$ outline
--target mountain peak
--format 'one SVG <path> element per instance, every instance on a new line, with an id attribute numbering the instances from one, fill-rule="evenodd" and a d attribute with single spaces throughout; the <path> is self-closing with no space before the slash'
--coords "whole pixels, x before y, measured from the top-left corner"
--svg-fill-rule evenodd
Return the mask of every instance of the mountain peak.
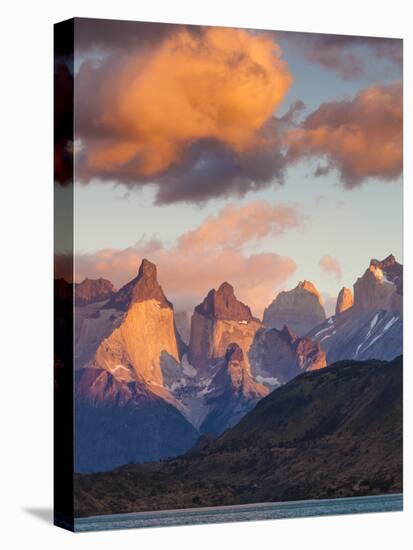
<path id="1" fill-rule="evenodd" d="M 374 259 L 371 260 L 369 266 L 361 278 L 360 276 L 354 285 L 354 303 L 357 308 L 366 309 L 401 309 L 402 305 L 403 285 L 403 266 L 397 262 L 394 256 L 391 254 L 381 261 Z"/>
<path id="2" fill-rule="evenodd" d="M 271 304 L 265 309 L 263 323 L 268 328 L 276 328 L 280 330 L 286 325 L 299 336 L 303 336 L 315 326 L 324 321 L 326 317 L 320 294 L 314 284 L 307 280 L 299 282 L 296 287 L 288 291 L 283 291 L 279 293 Z"/>
<path id="3" fill-rule="evenodd" d="M 150 278 L 156 280 L 157 280 L 157 270 L 156 265 L 151 262 L 145 258 L 142 261 L 138 271 L 138 278 Z"/>
<path id="4" fill-rule="evenodd" d="M 249 321 L 253 318 L 249 307 L 237 299 L 234 292 L 234 288 L 227 282 L 223 282 L 216 291 L 215 289 L 210 290 L 208 294 L 201 304 L 195 307 L 195 311 L 206 317 L 212 317 L 216 319 L 226 320 Z"/>
<path id="5" fill-rule="evenodd" d="M 352 292 L 349 288 L 343 287 L 342 288 L 339 293 L 337 298 L 336 307 L 335 313 L 337 314 L 342 312 L 348 309 L 353 306 L 353 296 Z"/>
<path id="6" fill-rule="evenodd" d="M 217 293 L 217 294 L 228 295 L 233 295 L 234 293 L 234 289 L 232 285 L 226 281 L 224 281 L 219 287 Z"/>
<path id="7" fill-rule="evenodd" d="M 296 288 L 300 288 L 308 292 L 309 292 L 315 296 L 321 301 L 321 296 L 319 292 L 315 286 L 312 282 L 307 280 L 304 280 L 299 282 Z"/>
<path id="8" fill-rule="evenodd" d="M 156 265 L 144 258 L 140 265 L 137 276 L 124 286 L 115 294 L 106 307 L 125 310 L 126 311 L 131 305 L 135 303 L 153 299 L 158 301 L 161 307 L 167 307 L 172 308 L 172 304 L 167 299 L 162 289 L 157 280 L 157 270 Z"/>
<path id="9" fill-rule="evenodd" d="M 390 253 L 385 259 L 380 261 L 376 259 L 371 259 L 370 264 L 370 266 L 379 266 L 382 268 L 388 267 L 397 263 L 394 255 Z"/>

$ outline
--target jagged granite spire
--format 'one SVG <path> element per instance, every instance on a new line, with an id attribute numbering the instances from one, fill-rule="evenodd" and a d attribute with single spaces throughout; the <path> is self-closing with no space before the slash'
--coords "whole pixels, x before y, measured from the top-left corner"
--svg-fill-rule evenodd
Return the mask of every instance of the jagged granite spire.
<path id="1" fill-rule="evenodd" d="M 353 306 L 353 296 L 352 292 L 349 288 L 343 287 L 340 291 L 337 298 L 335 313 L 337 314 L 342 312 L 348 309 Z"/>
<path id="2" fill-rule="evenodd" d="M 132 280 L 121 288 L 112 298 L 109 302 L 106 307 L 111 308 L 120 309 L 125 311 L 134 303 L 153 299 L 159 302 L 161 307 L 167 307 L 172 308 L 172 304 L 167 299 L 157 279 L 157 270 L 156 265 L 144 258 L 140 265 L 137 276 Z"/>
<path id="3" fill-rule="evenodd" d="M 250 308 L 237 299 L 234 293 L 234 288 L 227 282 L 223 282 L 217 290 L 214 289 L 210 290 L 204 301 L 195 308 L 196 312 L 204 316 L 212 317 L 216 319 L 240 321 L 249 321 L 253 318 Z"/>

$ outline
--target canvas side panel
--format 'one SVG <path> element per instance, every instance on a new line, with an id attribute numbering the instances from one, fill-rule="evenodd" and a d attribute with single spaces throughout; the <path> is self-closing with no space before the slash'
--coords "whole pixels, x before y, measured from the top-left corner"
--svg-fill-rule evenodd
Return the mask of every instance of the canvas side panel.
<path id="1" fill-rule="evenodd" d="M 74 313 L 73 282 L 73 204 L 74 200 L 73 185 L 73 104 L 74 20 L 69 20 L 54 25 L 54 524 L 72 530 L 74 523 L 73 494 L 73 473 L 74 469 L 73 450 L 73 318 Z"/>

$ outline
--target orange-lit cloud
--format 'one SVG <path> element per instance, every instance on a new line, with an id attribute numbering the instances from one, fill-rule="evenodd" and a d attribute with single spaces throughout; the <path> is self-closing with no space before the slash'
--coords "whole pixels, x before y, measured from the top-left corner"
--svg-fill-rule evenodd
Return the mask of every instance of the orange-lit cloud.
<path id="1" fill-rule="evenodd" d="M 326 272 L 333 274 L 339 281 L 342 277 L 342 270 L 340 262 L 329 254 L 327 254 L 320 259 L 319 264 L 321 269 Z"/>
<path id="2" fill-rule="evenodd" d="M 79 156 L 78 177 L 86 181 L 94 177 L 133 183 L 156 180 L 188 162 L 191 169 L 202 170 L 202 163 L 208 163 L 211 150 L 216 154 L 215 143 L 221 146 L 223 154 L 235 157 L 230 161 L 239 165 L 239 174 L 229 174 L 230 178 L 242 177 L 242 158 L 261 157 L 265 151 L 274 163 L 272 150 L 278 142 L 277 131 L 266 131 L 267 126 L 275 121 L 273 115 L 287 93 L 292 80 L 287 64 L 281 58 L 281 50 L 268 34 L 252 34 L 244 30 L 225 28 L 206 28 L 197 33 L 178 27 L 155 47 L 133 52 L 121 66 L 109 61 L 98 67 L 86 62 L 81 68 L 77 80 L 78 119 L 77 138 L 83 143 L 83 153 Z M 201 157 L 195 146 L 202 143 L 207 156 Z M 262 178 L 257 167 L 257 182 Z"/>
<path id="3" fill-rule="evenodd" d="M 75 260 L 76 280 L 81 282 L 86 276 L 93 278 L 102 277 L 110 279 L 118 287 L 135 276 L 140 262 L 145 256 L 158 266 L 159 279 L 169 299 L 174 303 L 176 309 L 191 309 L 205 296 L 209 289 L 216 288 L 225 280 L 231 283 L 236 290 L 237 296 L 250 305 L 256 315 L 261 316 L 263 310 L 273 298 L 277 291 L 295 271 L 296 265 L 292 259 L 273 253 L 246 254 L 242 249 L 242 245 L 257 241 L 269 235 L 275 235 L 299 225 L 297 213 L 294 208 L 284 206 L 272 207 L 263 203 L 258 202 L 239 208 L 224 208 L 215 218 L 209 218 L 196 229 L 183 234 L 172 247 L 168 247 L 158 240 L 139 242 L 134 246 L 123 250 L 113 249 L 102 250 L 92 254 L 79 254 Z M 261 218 L 257 229 L 244 217 L 249 212 L 253 219 Z"/>
<path id="4" fill-rule="evenodd" d="M 322 175 L 333 169 L 337 170 L 346 187 L 351 188 L 369 178 L 376 178 L 387 181 L 401 176 L 403 155 L 403 119 L 402 86 L 400 82 L 389 85 L 376 85 L 361 91 L 351 100 L 323 104 L 305 119 L 301 125 L 287 134 L 286 140 L 289 147 L 288 158 L 291 163 L 307 156 L 311 156 L 325 158 L 326 164 L 317 170 L 316 175 Z"/>

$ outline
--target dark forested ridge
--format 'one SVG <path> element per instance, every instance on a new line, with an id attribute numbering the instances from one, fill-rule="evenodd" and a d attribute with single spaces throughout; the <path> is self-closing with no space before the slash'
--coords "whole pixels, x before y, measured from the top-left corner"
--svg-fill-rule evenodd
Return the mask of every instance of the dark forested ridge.
<path id="1" fill-rule="evenodd" d="M 402 357 L 390 361 L 344 361 L 317 371 L 304 373 L 266 397 L 234 427 L 216 439 L 205 435 L 187 455 L 171 460 L 127 466 L 105 473 L 75 475 L 75 503 L 77 516 L 130 512 L 291 500 L 329 498 L 398 492 L 402 491 Z"/>

